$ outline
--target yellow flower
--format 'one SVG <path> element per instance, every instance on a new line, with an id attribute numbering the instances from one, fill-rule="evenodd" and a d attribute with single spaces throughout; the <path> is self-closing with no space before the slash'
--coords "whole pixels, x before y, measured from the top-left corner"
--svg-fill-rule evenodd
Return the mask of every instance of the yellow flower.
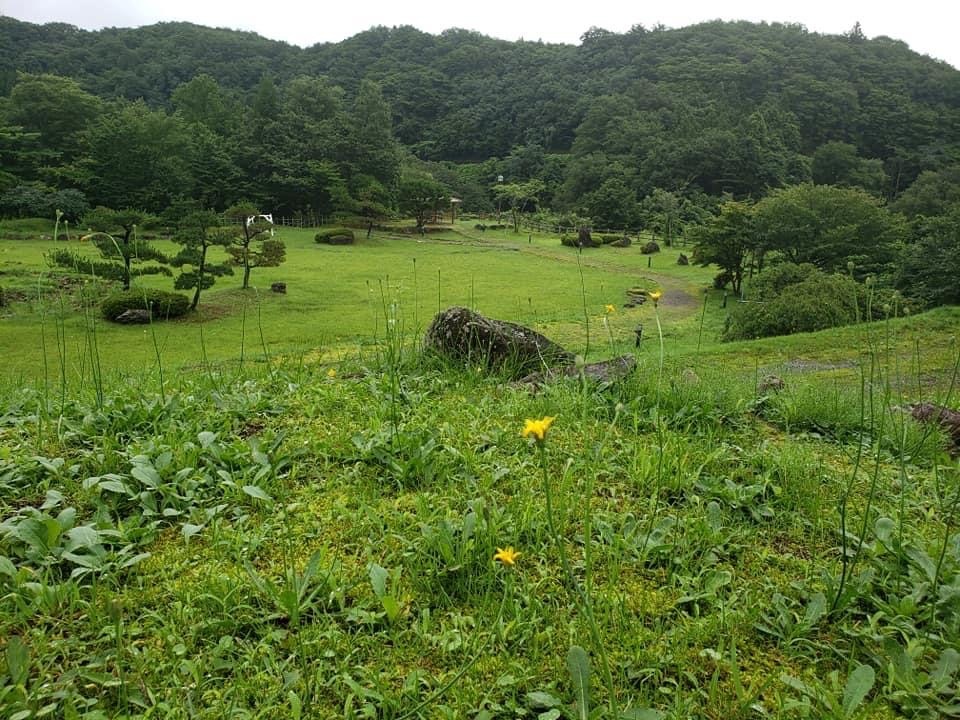
<path id="1" fill-rule="evenodd" d="M 327 377 L 332 379 L 336 377 L 338 371 L 334 368 L 332 367 L 327 370 Z"/>
<path id="2" fill-rule="evenodd" d="M 648 291 L 647 294 L 649 298 L 653 301 L 655 307 L 656 307 L 663 294 L 659 289 L 654 291 Z"/>
<path id="3" fill-rule="evenodd" d="M 493 557 L 494 561 L 498 561 L 505 565 L 513 566 L 521 553 L 514 550 L 513 546 L 509 546 L 505 548 L 497 548 L 497 551 Z"/>
<path id="4" fill-rule="evenodd" d="M 606 304 L 605 307 L 605 311 L 607 314 L 611 314 L 616 312 L 616 308 L 614 305 L 610 304 Z"/>
<path id="5" fill-rule="evenodd" d="M 521 433 L 522 437 L 527 438 L 532 436 L 536 441 L 540 442 L 544 441 L 548 430 L 556 418 L 550 416 L 546 416 L 540 420 L 526 419 L 524 427 Z"/>

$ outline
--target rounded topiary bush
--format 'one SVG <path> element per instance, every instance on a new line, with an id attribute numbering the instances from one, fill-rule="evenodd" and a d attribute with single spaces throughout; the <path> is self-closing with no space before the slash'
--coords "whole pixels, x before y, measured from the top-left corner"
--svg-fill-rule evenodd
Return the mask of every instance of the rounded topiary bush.
<path id="1" fill-rule="evenodd" d="M 148 312 L 150 319 L 159 320 L 181 317 L 188 312 L 190 305 L 189 298 L 178 293 L 155 289 L 136 289 L 124 291 L 117 291 L 112 293 L 101 302 L 101 311 L 105 319 L 116 322 L 128 311 Z"/>
<path id="2" fill-rule="evenodd" d="M 648 255 L 653 254 L 660 252 L 660 246 L 656 241 L 652 240 L 642 246 L 641 252 Z"/>
<path id="3" fill-rule="evenodd" d="M 340 245 L 353 244 L 354 240 L 354 234 L 353 230 L 343 227 L 324 228 L 315 234 L 315 242 L 323 244 Z"/>

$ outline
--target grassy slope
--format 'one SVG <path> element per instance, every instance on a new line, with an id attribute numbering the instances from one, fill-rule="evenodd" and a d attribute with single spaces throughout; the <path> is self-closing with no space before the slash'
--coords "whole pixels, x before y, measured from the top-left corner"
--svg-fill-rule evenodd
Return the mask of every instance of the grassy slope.
<path id="1" fill-rule="evenodd" d="M 639 253 L 600 249 L 582 257 L 596 356 L 632 347 L 632 325 L 643 321 L 647 338 L 633 379 L 605 390 L 562 382 L 535 396 L 468 368 L 450 368 L 405 349 L 398 360 L 382 342 L 395 298 L 403 326 L 424 325 L 435 309 L 438 267 L 442 305 L 457 302 L 541 328 L 577 350 L 585 343 L 576 257 L 548 240 L 442 244 L 383 238 L 352 248 L 319 248 L 305 234 L 289 233 L 290 264 L 253 277 L 291 283 L 288 296 L 260 295 L 263 335 L 275 362 L 169 376 L 181 365 L 196 364 L 198 322 L 157 326 L 167 381 L 161 396 L 156 372 L 111 378 L 102 396 L 81 372 L 64 398 L 57 383 L 5 390 L 7 410 L 0 423 L 0 515 L 9 523 L 47 500 L 51 519 L 68 506 L 78 508 L 77 523 L 112 529 L 99 581 L 65 579 L 78 563 L 9 539 L 0 546 L 23 570 L 0 578 L 0 638 L 19 638 L 29 650 L 28 704 L 103 711 L 170 717 L 292 717 L 308 701 L 307 717 L 401 717 L 426 698 L 421 717 L 537 717 L 548 692 L 571 718 L 575 694 L 563 660 L 572 643 L 590 649 L 596 705 L 610 701 L 599 671 L 600 652 L 577 608 L 576 588 L 588 585 L 620 707 L 653 707 L 670 717 L 761 717 L 828 717 L 855 666 L 873 666 L 878 680 L 862 709 L 864 717 L 892 717 L 910 703 L 937 711 L 938 696 L 918 680 L 886 680 L 895 644 L 909 642 L 916 667 L 927 669 L 960 639 L 949 589 L 960 580 L 960 553 L 949 545 L 933 593 L 928 569 L 953 521 L 935 488 L 956 482 L 956 467 L 935 452 L 941 440 L 881 407 L 921 396 L 943 398 L 950 384 L 960 312 L 949 308 L 886 324 L 725 346 L 712 341 L 723 320 L 717 296 L 708 297 L 703 347 L 697 352 L 699 291 L 710 273 L 655 259 L 652 273 Z M 627 287 L 648 282 L 664 286 L 665 371 L 659 375 L 652 307 L 611 314 L 615 348 L 608 348 L 599 316 Z M 847 595 L 830 616 L 817 614 L 819 592 L 831 599 L 839 567 L 838 503 L 849 486 L 849 532 L 869 528 Z M 544 452 L 558 527 L 576 579 L 565 578 L 551 532 L 537 452 L 518 436 L 525 417 L 557 416 Z M 0 338 L 18 348 L 7 377 L 37 378 L 36 317 L 18 314 L 0 321 Z M 227 314 L 203 326 L 209 358 L 235 361 L 240 319 L 227 289 L 208 297 Z M 104 368 L 136 367 L 128 337 L 144 330 L 96 325 Z M 272 586 L 296 586 L 311 556 L 319 559 L 299 612 Z M 890 517 L 905 549 L 898 555 L 871 531 L 879 517 Z M 756 382 L 771 370 L 786 379 L 785 392 L 758 399 Z M 510 544 L 523 553 L 513 569 L 492 562 L 495 549 Z M 152 554 L 129 570 L 116 567 L 141 550 Z M 84 340 L 83 324 L 67 318 L 61 326 Z M 330 353 L 304 355 L 322 335 Z M 258 335 L 253 305 L 245 332 Z"/>

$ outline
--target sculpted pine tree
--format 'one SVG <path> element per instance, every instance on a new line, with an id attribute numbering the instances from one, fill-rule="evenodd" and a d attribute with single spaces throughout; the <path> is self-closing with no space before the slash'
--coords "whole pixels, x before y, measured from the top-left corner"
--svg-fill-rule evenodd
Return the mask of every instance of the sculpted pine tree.
<path id="1" fill-rule="evenodd" d="M 104 207 L 98 207 L 82 216 L 82 225 L 91 231 L 85 236 L 99 251 L 105 262 L 91 262 L 65 249 L 61 249 L 51 254 L 52 261 L 57 265 L 91 272 L 100 277 L 121 281 L 125 290 L 129 290 L 134 267 L 138 275 L 153 274 L 173 275 L 168 267 L 169 258 L 138 235 L 138 231 L 155 222 L 156 218 L 142 211 L 129 209 L 115 210 Z"/>
<path id="2" fill-rule="evenodd" d="M 244 268 L 242 288 L 247 290 L 252 269 L 256 267 L 277 267 L 285 260 L 285 244 L 271 234 L 274 226 L 260 217 L 260 211 L 253 204 L 241 203 L 230 207 L 225 214 L 228 220 L 239 224 L 233 228 L 230 244 L 226 248 L 234 265 Z"/>
<path id="3" fill-rule="evenodd" d="M 186 214 L 179 220 L 173 240 L 183 248 L 171 260 L 172 265 L 181 268 L 181 272 L 175 281 L 175 289 L 194 289 L 194 294 L 189 308 L 194 311 L 199 303 L 201 291 L 210 287 L 215 283 L 216 277 L 233 274 L 233 268 L 229 262 L 215 263 L 208 260 L 208 250 L 214 246 L 227 247 L 233 240 L 233 234 L 229 228 L 223 226 L 218 216 L 211 211 L 194 211 Z"/>

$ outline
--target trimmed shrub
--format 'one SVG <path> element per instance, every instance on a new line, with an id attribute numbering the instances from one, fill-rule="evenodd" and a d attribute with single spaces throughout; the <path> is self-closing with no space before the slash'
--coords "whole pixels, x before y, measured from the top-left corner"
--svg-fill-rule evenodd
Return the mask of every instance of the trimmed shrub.
<path id="1" fill-rule="evenodd" d="M 338 245 L 353 244 L 355 238 L 353 230 L 343 227 L 334 227 L 330 228 L 322 229 L 315 234 L 315 242 L 323 244 Z"/>
<path id="2" fill-rule="evenodd" d="M 115 322 L 127 310 L 149 310 L 154 320 L 172 319 L 183 316 L 188 312 L 190 304 L 189 298 L 178 293 L 155 289 L 133 289 L 126 291 L 116 291 L 105 298 L 101 303 L 101 311 L 105 319 Z"/>
<path id="3" fill-rule="evenodd" d="M 782 263 L 761 273 L 754 282 L 750 301 L 738 304 L 732 309 L 723 336 L 723 340 L 739 340 L 815 331 L 855 323 L 858 318 L 868 320 L 881 318 L 888 311 L 903 304 L 897 293 L 888 289 L 869 288 L 846 275 L 826 273 L 809 264 Z"/>

